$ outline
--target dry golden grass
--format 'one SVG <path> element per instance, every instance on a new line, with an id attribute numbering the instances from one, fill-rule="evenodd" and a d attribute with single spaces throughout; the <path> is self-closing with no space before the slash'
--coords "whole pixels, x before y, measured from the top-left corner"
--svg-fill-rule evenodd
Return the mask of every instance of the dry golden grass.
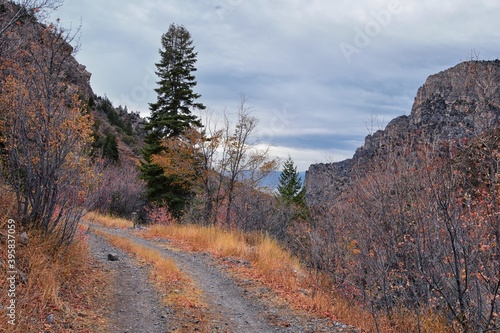
<path id="1" fill-rule="evenodd" d="M 133 227 L 133 221 L 129 220 L 123 218 L 115 217 L 108 215 L 103 215 L 99 213 L 95 212 L 89 212 L 83 217 L 87 222 L 100 225 L 105 227 L 112 228 L 124 229 Z"/>
<path id="2" fill-rule="evenodd" d="M 202 299 L 204 295 L 195 285 L 191 279 L 179 269 L 173 260 L 169 258 L 164 258 L 162 254 L 158 251 L 136 243 L 129 239 L 117 236 L 101 230 L 94 230 L 93 232 L 106 238 L 115 246 L 135 256 L 136 260 L 149 264 L 152 268 L 151 277 L 158 289 L 165 295 L 163 301 L 167 305 L 174 310 L 176 322 L 180 324 L 174 332 L 180 333 L 197 331 L 204 332 L 212 331 L 211 326 L 213 324 L 210 320 L 215 318 L 210 317 L 207 306 Z M 192 320 L 197 317 L 197 321 Z"/>
<path id="3" fill-rule="evenodd" d="M 72 245 L 62 248 L 57 248 L 55 240 L 48 237 L 44 237 L 34 232 L 29 232 L 29 242 L 26 246 L 16 241 L 15 254 L 15 270 L 20 273 L 16 276 L 15 301 L 16 307 L 15 311 L 16 319 L 15 326 L 8 324 L 5 311 L 1 310 L 0 331 L 17 332 L 107 332 L 107 323 L 99 312 L 100 294 L 104 286 L 102 282 L 106 280 L 101 273 L 96 270 L 90 265 L 88 257 L 88 245 L 83 234 L 78 234 Z M 0 229 L 2 235 L 0 243 L 0 254 L 3 262 L 7 262 L 7 242 L 5 238 L 8 218 L 16 219 L 11 206 L 15 198 L 11 197 L 10 205 L 5 203 L 6 192 L 0 194 L 0 210 L 1 214 Z M 9 303 L 11 299 L 4 288 L 0 296 L 0 304 L 4 305 Z M 0 273 L 0 279 L 5 282 L 9 271 L 2 269 Z M 50 324 L 46 323 L 46 319 L 49 314 L 54 314 L 54 322 Z M 20 226 L 17 222 L 16 227 L 16 235 L 17 241 L 22 231 Z"/>
<path id="4" fill-rule="evenodd" d="M 189 250 L 199 252 L 209 252 L 219 257 L 234 257 L 251 262 L 251 268 L 239 268 L 238 273 L 258 280 L 274 290 L 295 307 L 323 317 L 328 317 L 354 326 L 365 332 L 375 332 L 376 328 L 371 313 L 364 309 L 351 303 L 348 299 L 335 292 L 335 288 L 328 277 L 317 272 L 303 267 L 298 259 L 294 257 L 269 236 L 259 233 L 246 234 L 239 231 L 229 231 L 214 227 L 205 227 L 194 225 L 155 225 L 140 233 L 145 238 L 164 238 L 174 240 L 176 245 Z M 392 323 L 384 316 L 377 318 L 380 331 L 385 332 L 417 332 L 418 328 L 416 315 L 403 312 L 392 317 Z M 449 331 L 438 316 L 430 312 L 421 316 L 420 321 L 421 332 L 445 333 Z"/>
<path id="5" fill-rule="evenodd" d="M 201 299 L 202 294 L 189 277 L 178 268 L 173 260 L 165 257 L 158 251 L 136 243 L 129 239 L 111 234 L 107 232 L 99 230 L 94 230 L 93 232 L 106 238 L 114 246 L 133 255 L 138 260 L 146 263 L 152 266 L 152 279 L 166 296 L 164 300 L 166 304 L 175 307 L 202 308 L 206 306 Z"/>

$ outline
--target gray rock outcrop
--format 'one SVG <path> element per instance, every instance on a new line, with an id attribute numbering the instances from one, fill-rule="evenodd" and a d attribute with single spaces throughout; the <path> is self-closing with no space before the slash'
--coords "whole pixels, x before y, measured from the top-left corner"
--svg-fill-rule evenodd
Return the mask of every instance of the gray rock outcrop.
<path id="1" fill-rule="evenodd" d="M 493 61 L 469 61 L 461 63 L 451 68 L 428 77 L 425 83 L 418 90 L 409 116 L 401 116 L 394 119 L 384 129 L 367 136 L 363 146 L 358 148 L 352 158 L 341 162 L 324 164 L 312 164 L 306 173 L 304 185 L 306 189 L 306 197 L 309 204 L 316 205 L 336 199 L 350 183 L 355 169 L 368 164 L 375 155 L 382 155 L 391 150 L 415 140 L 420 140 L 431 143 L 457 139 L 473 136 L 498 124 L 500 117 L 500 60 Z"/>

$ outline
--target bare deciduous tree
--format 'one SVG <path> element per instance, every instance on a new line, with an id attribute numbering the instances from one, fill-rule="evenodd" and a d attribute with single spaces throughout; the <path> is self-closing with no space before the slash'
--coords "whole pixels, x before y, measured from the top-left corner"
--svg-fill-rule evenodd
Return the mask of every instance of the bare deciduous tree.
<path id="1" fill-rule="evenodd" d="M 246 99 L 242 97 L 237 116 L 236 124 L 233 126 L 227 114 L 223 115 L 224 122 L 221 129 L 216 121 L 209 122 L 201 133 L 191 129 L 179 137 L 166 139 L 162 142 L 166 147 L 165 152 L 153 157 L 153 162 L 162 167 L 166 175 L 174 174 L 181 175 L 179 180 L 195 190 L 196 196 L 193 200 L 193 205 L 202 207 L 202 214 L 195 214 L 205 222 L 211 224 L 220 223 L 226 226 L 236 226 L 233 218 L 236 213 L 236 198 L 241 194 L 256 190 L 266 175 L 275 170 L 278 165 L 277 160 L 268 158 L 268 149 L 258 149 L 256 142 L 252 142 L 252 137 L 258 123 L 257 119 L 251 116 L 245 105 Z M 241 206 L 238 211 L 240 218 L 243 211 Z"/>
<path id="2" fill-rule="evenodd" d="M 94 208 L 103 213 L 109 213 L 124 217 L 130 217 L 133 212 L 141 211 L 145 203 L 145 184 L 139 177 L 139 171 L 138 166 L 131 162 L 124 162 L 120 165 L 114 165 L 114 164 L 103 166 L 100 175 L 101 175 L 98 189 L 95 192 L 96 202 Z"/>
<path id="3" fill-rule="evenodd" d="M 70 61 L 74 50 L 68 43 L 67 32 L 58 26 L 50 25 L 36 31 L 34 38 L 23 49 L 17 50 L 16 57 L 2 63 L 1 69 L 4 74 L 1 84 L 0 105 L 0 131 L 2 135 L 2 166 L 7 179 L 16 191 L 20 219 L 26 227 L 33 227 L 48 233 L 57 233 L 62 244 L 71 241 L 77 225 L 87 203 L 88 193 L 93 187 L 93 170 L 85 154 L 91 140 L 91 128 L 92 120 L 79 96 L 78 87 L 68 82 L 74 62 Z"/>
<path id="4" fill-rule="evenodd" d="M 12 1 L 2 0 L 0 3 L 0 55 L 4 56 L 4 51 L 9 49 L 14 45 L 8 43 L 13 41 L 12 39 L 7 38 L 13 31 L 15 26 L 23 19 L 30 20 L 31 18 L 41 20 L 45 19 L 49 12 L 58 8 L 62 4 L 62 0 L 22 0 Z"/>
<path id="5" fill-rule="evenodd" d="M 325 266 L 347 294 L 367 303 L 376 322 L 382 310 L 396 328 L 398 312 L 412 310 L 416 318 L 423 319 L 424 311 L 432 310 L 436 316 L 442 315 L 450 320 L 450 325 L 456 332 L 485 332 L 499 330 L 500 265 L 498 252 L 500 149 L 497 129 L 479 134 L 473 139 L 431 145 L 423 140 L 409 149 L 399 148 L 412 154 L 398 153 L 397 149 L 388 149 L 386 154 L 377 155 L 369 166 L 365 165 L 355 178 L 352 185 L 331 209 L 335 213 L 317 225 L 311 245 L 311 255 L 320 258 L 320 262 L 333 263 Z M 314 253 L 316 248 L 328 249 L 328 252 Z M 424 327 L 417 326 L 414 331 L 424 331 Z"/>

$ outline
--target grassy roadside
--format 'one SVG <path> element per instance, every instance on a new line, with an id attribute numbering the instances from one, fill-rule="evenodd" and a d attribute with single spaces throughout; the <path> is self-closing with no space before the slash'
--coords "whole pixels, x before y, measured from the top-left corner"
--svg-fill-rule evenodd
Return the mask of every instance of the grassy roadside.
<path id="1" fill-rule="evenodd" d="M 94 212 L 88 212 L 84 217 L 86 221 L 90 223 L 94 223 L 105 227 L 112 228 L 124 229 L 133 227 L 133 222 L 124 218 L 116 217 L 108 215 L 104 215 Z"/>
<path id="2" fill-rule="evenodd" d="M 210 319 L 207 315 L 206 311 L 207 307 L 203 300 L 203 293 L 197 288 L 192 280 L 178 268 L 173 260 L 165 257 L 158 251 L 139 244 L 129 239 L 111 234 L 101 230 L 94 230 L 94 233 L 105 238 L 114 246 L 134 256 L 137 261 L 150 265 L 152 269 L 151 274 L 151 279 L 163 295 L 164 304 L 173 309 L 178 320 L 183 323 L 178 329 L 178 332 L 190 332 L 194 330 L 208 331 L 210 324 Z M 193 318 L 197 319 L 193 323 Z"/>
<path id="3" fill-rule="evenodd" d="M 308 269 L 273 239 L 265 234 L 259 233 L 246 234 L 240 231 L 225 230 L 215 227 L 204 227 L 197 225 L 180 225 L 174 224 L 169 226 L 161 225 L 154 225 L 137 232 L 139 236 L 152 239 L 157 238 L 172 240 L 175 246 L 184 250 L 196 252 L 208 252 L 219 258 L 232 258 L 250 262 L 250 267 L 237 265 L 233 270 L 234 274 L 249 279 L 256 280 L 275 291 L 296 309 L 301 309 L 320 317 L 325 317 L 354 326 L 365 332 L 377 332 L 371 312 L 356 304 L 352 304 L 348 299 L 337 293 L 329 278 L 314 270 Z M 421 332 L 444 333 L 448 331 L 443 322 L 438 316 L 422 309 L 420 321 L 414 314 L 403 311 L 393 313 L 392 321 L 397 323 L 391 327 L 389 319 L 379 314 L 377 318 L 380 332 Z M 96 215 L 95 222 L 104 226 L 114 225 L 112 218 Z M 125 228 L 126 223 L 122 227 L 117 228 Z M 130 221 L 128 226 L 132 225 Z"/>
<path id="4" fill-rule="evenodd" d="M 351 303 L 344 297 L 335 292 L 335 288 L 328 277 L 302 266 L 298 259 L 294 257 L 273 239 L 265 234 L 259 233 L 248 234 L 238 231 L 229 231 L 214 227 L 204 227 L 196 225 L 174 225 L 169 226 L 159 225 L 154 225 L 139 233 L 144 238 L 160 238 L 173 240 L 176 246 L 193 252 L 208 252 L 218 257 L 223 258 L 231 257 L 250 262 L 250 267 L 235 267 L 235 273 L 259 281 L 278 293 L 290 304 L 296 308 L 304 310 L 317 316 L 330 318 L 356 327 L 365 332 L 377 332 L 371 312 Z M 393 314 L 393 321 L 396 325 L 391 326 L 388 319 L 382 316 L 377 317 L 380 332 L 422 332 L 443 333 L 448 331 L 439 317 L 431 313 L 426 313 L 423 309 L 420 321 L 412 314 L 404 312 Z"/>
<path id="5" fill-rule="evenodd" d="M 72 245 L 66 248 L 56 248 L 54 240 L 32 233 L 28 233 L 29 241 L 26 245 L 20 242 L 21 226 L 16 222 L 15 237 L 15 248 L 12 242 L 8 243 L 9 236 L 8 219 L 16 220 L 14 207 L 15 199 L 8 190 L 0 189 L 0 253 L 1 263 L 0 278 L 2 285 L 0 296 L 0 303 L 3 307 L 0 311 L 0 332 L 90 332 L 103 333 L 108 331 L 108 324 L 100 310 L 107 284 L 107 279 L 104 273 L 95 268 L 89 258 L 89 250 L 85 235 L 81 230 Z M 9 324 L 8 310 L 6 306 L 15 300 L 15 325 Z M 15 262 L 8 262 L 8 249 L 16 251 L 11 253 Z M 14 271 L 19 272 L 12 278 L 10 264 L 15 264 Z M 9 281 L 15 282 L 12 286 Z"/>

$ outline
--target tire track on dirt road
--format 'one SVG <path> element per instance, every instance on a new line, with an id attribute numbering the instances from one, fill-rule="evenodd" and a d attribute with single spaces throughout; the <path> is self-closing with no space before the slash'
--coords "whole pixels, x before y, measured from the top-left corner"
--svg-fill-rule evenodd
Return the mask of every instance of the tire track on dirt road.
<path id="1" fill-rule="evenodd" d="M 240 287 L 228 276 L 215 267 L 212 259 L 208 256 L 201 254 L 174 251 L 163 248 L 145 239 L 131 235 L 129 231 L 124 229 L 111 229 L 95 226 L 91 227 L 114 235 L 130 239 L 136 243 L 160 252 L 167 258 L 171 258 L 176 262 L 177 266 L 182 268 L 183 272 L 192 278 L 198 288 L 204 292 L 204 300 L 207 304 L 209 313 L 205 314 L 219 324 L 217 332 L 236 332 L 241 333 L 273 332 L 277 331 L 268 325 L 262 313 L 262 307 L 256 302 L 250 302 L 245 296 L 245 291 Z"/>
<path id="2" fill-rule="evenodd" d="M 205 318 L 192 318 L 193 321 L 202 320 L 209 323 L 208 327 L 200 328 L 199 332 L 216 333 L 293 333 L 297 332 L 306 333 L 321 332 L 344 333 L 350 333 L 359 332 L 355 328 L 323 318 L 315 318 L 309 314 L 294 310 L 281 302 L 277 305 L 273 300 L 273 292 L 267 288 L 256 288 L 263 291 L 255 293 L 251 287 L 247 288 L 246 281 L 237 281 L 227 273 L 223 264 L 207 253 L 193 253 L 163 246 L 169 241 L 163 240 L 148 240 L 132 234 L 130 229 L 112 229 L 91 224 L 91 228 L 106 232 L 110 234 L 128 239 L 142 246 L 159 252 L 166 258 L 171 258 L 181 270 L 193 280 L 197 288 L 203 292 L 203 301 L 207 307 L 199 315 Z M 167 332 L 188 332 L 177 324 L 173 324 L 179 315 L 167 309 Z"/>
<path id="3" fill-rule="evenodd" d="M 126 332 L 131 333 L 161 333 L 165 332 L 166 321 L 163 307 L 160 301 L 160 296 L 155 289 L 148 281 L 148 272 L 147 268 L 138 265 L 135 260 L 124 252 L 117 249 L 104 239 L 93 234 L 89 234 L 89 247 L 96 264 L 101 269 L 107 272 L 109 279 L 109 286 L 102 289 L 105 294 L 107 300 L 107 304 L 101 304 L 107 314 L 110 326 L 108 332 L 113 333 L 122 333 Z M 119 261 L 110 261 L 106 258 L 110 252 L 118 255 Z"/>

